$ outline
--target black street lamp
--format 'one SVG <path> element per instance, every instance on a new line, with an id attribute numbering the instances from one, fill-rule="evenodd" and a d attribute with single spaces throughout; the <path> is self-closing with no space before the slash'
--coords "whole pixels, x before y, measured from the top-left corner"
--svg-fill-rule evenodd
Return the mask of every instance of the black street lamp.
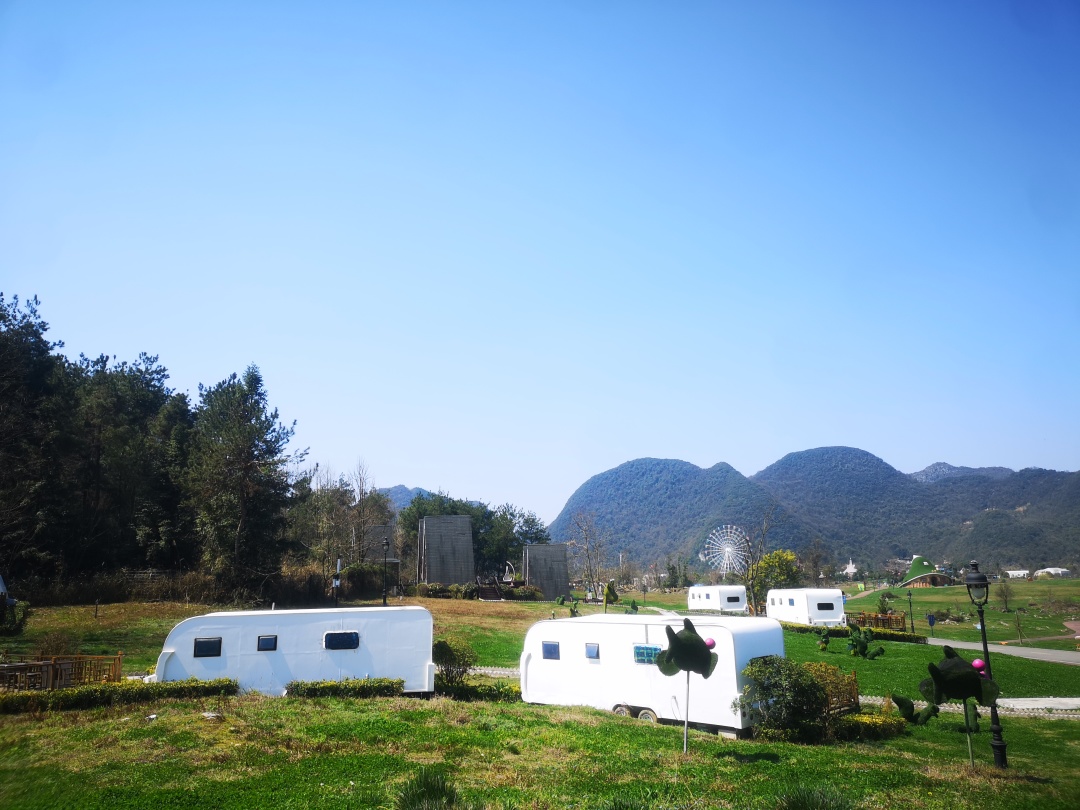
<path id="1" fill-rule="evenodd" d="M 391 542 L 385 537 L 382 543 L 384 553 L 383 566 L 383 579 L 382 602 L 383 606 L 387 606 L 387 591 L 386 576 L 387 554 Z"/>
<path id="2" fill-rule="evenodd" d="M 977 561 L 971 561 L 965 577 L 965 583 L 970 599 L 977 609 L 987 678 L 993 679 L 988 647 L 983 609 L 988 600 L 989 592 L 989 581 L 985 574 L 979 571 Z M 991 724 L 990 728 L 992 737 L 991 744 L 995 766 L 1002 769 L 1007 768 L 1006 744 L 1003 738 L 995 700 L 990 707 Z"/>
<path id="3" fill-rule="evenodd" d="M 914 634 L 915 632 L 914 618 L 912 604 L 912 593 L 910 589 L 907 592 L 907 596 L 909 603 L 909 615 L 911 626 L 911 633 Z"/>

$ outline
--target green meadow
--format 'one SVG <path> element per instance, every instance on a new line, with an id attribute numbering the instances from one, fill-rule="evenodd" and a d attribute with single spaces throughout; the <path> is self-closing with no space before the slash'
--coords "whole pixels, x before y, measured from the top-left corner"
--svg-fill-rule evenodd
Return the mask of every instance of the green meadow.
<path id="1" fill-rule="evenodd" d="M 0 806 L 7 808 L 361 808 L 392 808 L 399 787 L 422 767 L 443 771 L 466 800 L 486 808 L 774 808 L 796 785 L 830 785 L 858 808 L 1071 808 L 1080 804 L 1080 721 L 1002 715 L 1010 767 L 1004 771 L 993 768 L 986 720 L 974 740 L 976 767 L 970 768 L 958 716 L 947 714 L 889 741 L 812 746 L 732 740 L 692 730 L 689 754 L 682 755 L 682 728 L 652 725 L 588 709 L 509 704 L 459 703 L 444 699 L 276 699 L 253 695 L 79 711 L 0 716 Z M 144 672 L 153 664 L 168 630 L 179 620 L 214 608 L 179 603 L 131 604 L 73 607 L 36 609 L 23 637 L 0 639 L 0 649 L 11 655 L 29 653 L 43 645 L 72 645 L 89 654 L 125 653 L 125 671 Z M 410 600 L 432 611 L 438 637 L 457 636 L 475 646 L 481 666 L 516 666 L 525 629 L 540 618 L 568 615 L 568 608 L 545 604 Z M 940 647 L 885 642 L 886 655 L 870 662 L 848 656 L 844 639 L 834 639 L 823 653 L 811 634 L 786 633 L 787 655 L 798 660 L 823 660 L 857 673 L 863 695 L 899 693 L 915 696 L 928 662 L 940 660 Z M 992 661 L 1005 696 L 1080 696 L 1080 668 L 997 655 Z M 1054 582 L 1048 607 L 1067 605 L 1046 629 L 1061 632 L 1076 586 Z M 963 589 L 912 595 L 921 609 L 956 602 Z M 1046 585 L 1027 582 L 1024 606 L 1034 621 Z M 685 595 L 648 593 L 644 604 L 681 610 Z M 964 640 L 976 640 L 978 631 L 962 623 L 948 629 Z"/>

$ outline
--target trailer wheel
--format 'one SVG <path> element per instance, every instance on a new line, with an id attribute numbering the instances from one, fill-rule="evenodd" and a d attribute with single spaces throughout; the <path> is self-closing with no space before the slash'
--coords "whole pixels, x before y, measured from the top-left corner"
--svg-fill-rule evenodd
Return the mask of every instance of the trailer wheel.
<path id="1" fill-rule="evenodd" d="M 639 720 L 650 723 L 655 723 L 658 719 L 656 714 L 652 709 L 644 708 L 639 711 L 637 716 Z"/>
<path id="2" fill-rule="evenodd" d="M 632 717 L 632 712 L 629 706 L 623 705 L 618 705 L 614 707 L 613 712 L 616 715 L 622 717 Z"/>

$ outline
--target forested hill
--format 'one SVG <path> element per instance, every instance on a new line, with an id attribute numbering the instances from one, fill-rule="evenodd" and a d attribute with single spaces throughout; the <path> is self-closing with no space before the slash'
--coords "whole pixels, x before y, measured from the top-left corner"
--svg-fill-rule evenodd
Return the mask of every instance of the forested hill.
<path id="1" fill-rule="evenodd" d="M 1080 473 L 1030 469 L 1017 472 L 998 467 L 979 469 L 955 467 L 940 463 L 908 476 L 871 454 L 855 448 L 829 447 L 791 453 L 749 479 L 723 463 L 706 470 L 679 460 L 637 459 L 589 479 L 574 493 L 549 529 L 555 542 L 571 540 L 571 517 L 578 512 L 592 514 L 598 527 L 607 532 L 612 546 L 643 562 L 673 554 L 696 557 L 714 527 L 730 522 L 750 530 L 772 503 L 777 508 L 769 545 L 799 549 L 819 537 L 840 562 L 851 556 L 863 567 L 875 566 L 894 556 L 926 555 L 936 560 L 967 560 L 975 557 L 991 565 L 1039 567 L 1080 562 Z"/>

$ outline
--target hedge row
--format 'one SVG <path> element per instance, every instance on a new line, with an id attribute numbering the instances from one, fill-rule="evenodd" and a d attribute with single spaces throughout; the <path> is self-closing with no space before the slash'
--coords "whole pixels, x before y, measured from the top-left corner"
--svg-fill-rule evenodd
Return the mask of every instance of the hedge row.
<path id="1" fill-rule="evenodd" d="M 345 697 L 354 698 L 395 697 L 403 695 L 404 679 L 374 678 L 372 679 L 347 679 L 340 681 L 291 681 L 286 686 L 286 695 L 292 697 L 312 698 L 321 697 Z"/>
<path id="2" fill-rule="evenodd" d="M 157 683 L 144 683 L 140 681 L 128 681 L 87 685 L 64 689 L 44 691 L 24 691 L 0 693 L 0 714 L 87 709 L 144 703 L 168 699 L 183 699 L 204 698 L 239 694 L 238 682 L 230 678 L 205 681 L 189 679 L 184 681 Z"/>
<path id="3" fill-rule="evenodd" d="M 890 641 L 906 643 L 927 644 L 928 640 L 926 636 L 915 634 L 908 632 L 882 628 L 872 628 L 875 641 Z M 783 629 L 794 633 L 811 633 L 818 636 L 821 632 L 822 627 L 781 622 Z M 829 638 L 847 638 L 851 635 L 848 627 L 829 627 L 828 632 Z"/>
<path id="4" fill-rule="evenodd" d="M 902 716 L 879 714 L 855 714 L 843 715 L 835 719 L 832 730 L 834 738 L 840 741 L 876 741 L 888 739 L 904 733 L 906 729 L 907 724 Z"/>
<path id="5" fill-rule="evenodd" d="M 438 694 L 456 701 L 470 702 L 516 703 L 521 701 L 520 684 L 498 681 L 494 683 L 476 684 L 461 683 L 450 686 L 443 684 L 437 690 Z"/>

